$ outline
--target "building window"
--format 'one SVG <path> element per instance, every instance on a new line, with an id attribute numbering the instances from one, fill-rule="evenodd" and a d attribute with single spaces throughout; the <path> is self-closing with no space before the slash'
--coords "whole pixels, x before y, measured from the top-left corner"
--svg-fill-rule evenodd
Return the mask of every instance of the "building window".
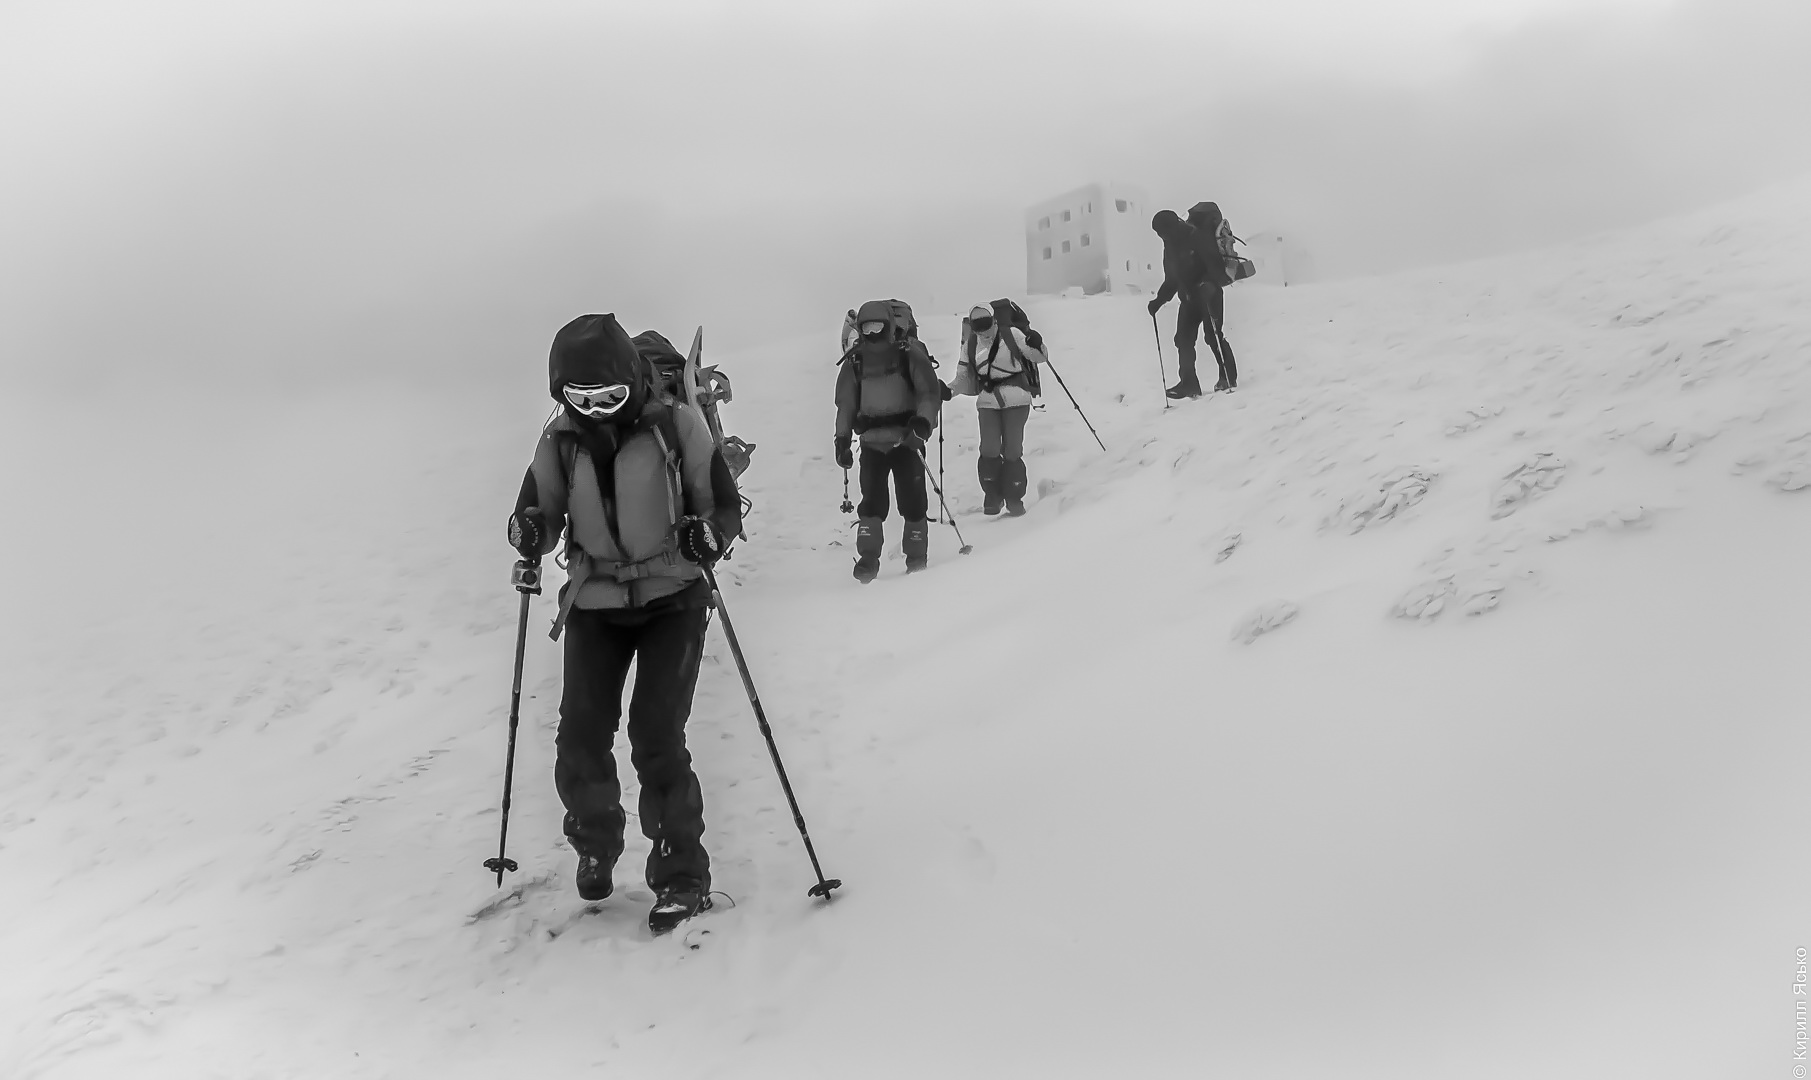
<path id="1" fill-rule="evenodd" d="M 1038 226 L 1040 231 L 1047 230 L 1050 226 L 1050 218 L 1047 216 L 1040 219 Z"/>
<path id="2" fill-rule="evenodd" d="M 1128 210 L 1128 202 L 1123 199 L 1115 200 L 1117 212 L 1123 213 Z"/>
<path id="3" fill-rule="evenodd" d="M 1062 241 L 1061 248 L 1064 253 L 1069 253 L 1071 250 L 1071 242 L 1066 240 Z"/>
<path id="4" fill-rule="evenodd" d="M 1080 239 L 1080 245 L 1083 247 L 1087 247 L 1091 245 L 1091 239 L 1089 234 L 1083 233 Z"/>
<path id="5" fill-rule="evenodd" d="M 1072 217 L 1070 210 L 1064 210 L 1061 216 L 1061 220 L 1064 222 L 1070 222 Z"/>
<path id="6" fill-rule="evenodd" d="M 1042 249 L 1042 258 L 1045 260 L 1049 260 L 1052 256 L 1052 249 L 1047 246 Z"/>

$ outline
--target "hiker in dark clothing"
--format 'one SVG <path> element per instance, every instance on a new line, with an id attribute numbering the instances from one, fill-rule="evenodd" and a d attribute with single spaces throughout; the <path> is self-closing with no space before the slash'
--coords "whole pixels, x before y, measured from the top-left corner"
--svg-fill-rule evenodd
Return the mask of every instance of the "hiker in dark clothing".
<path id="1" fill-rule="evenodd" d="M 1195 231 L 1195 241 L 1202 264 L 1207 270 L 1204 312 L 1206 318 L 1204 328 L 1219 365 L 1219 378 L 1214 390 L 1219 391 L 1237 388 L 1237 372 L 1235 358 L 1224 334 L 1224 289 L 1234 281 L 1227 269 L 1227 258 L 1230 246 L 1221 246 L 1224 217 L 1216 203 L 1205 200 L 1194 205 L 1188 212 L 1187 222 Z"/>
<path id="2" fill-rule="evenodd" d="M 1197 332 L 1203 333 L 1220 369 L 1216 390 L 1224 390 L 1236 385 L 1236 369 L 1232 368 L 1232 355 L 1221 331 L 1224 315 L 1224 287 L 1229 281 L 1212 236 L 1166 209 L 1154 215 L 1151 226 L 1163 241 L 1164 282 L 1147 308 L 1153 316 L 1174 296 L 1179 302 L 1175 340 L 1179 356 L 1179 383 L 1165 391 L 1170 398 L 1199 397 L 1202 391 L 1197 378 L 1195 339 Z M 1191 210 L 1191 216 L 1214 204 L 1204 203 Z"/>
<path id="3" fill-rule="evenodd" d="M 923 451 L 938 419 L 944 386 L 936 376 L 929 353 L 917 338 L 915 320 L 903 302 L 875 300 L 851 313 L 845 328 L 845 354 L 839 365 L 836 385 L 835 460 L 846 471 L 854 466 L 853 441 L 861 442 L 859 481 L 862 494 L 859 510 L 853 576 L 865 585 L 878 575 L 884 543 L 884 522 L 889 510 L 888 483 L 891 479 L 904 523 L 902 544 L 908 573 L 928 566 L 929 529 Z"/>
<path id="4" fill-rule="evenodd" d="M 624 686 L 632 661 L 636 670 L 627 726 L 633 765 L 640 783 L 639 825 L 652 844 L 644 879 L 657 896 L 649 927 L 659 933 L 709 906 L 710 860 L 702 844 L 704 802 L 684 737 L 703 648 L 710 596 L 703 570 L 741 530 L 739 493 L 705 419 L 654 390 L 647 361 L 611 314 L 580 316 L 557 333 L 550 354 L 550 393 L 561 408 L 543 430 L 509 522 L 509 543 L 536 564 L 566 536 L 566 580 L 553 633 L 566 638 L 554 783 L 565 809 L 564 832 L 578 855 L 577 889 L 584 900 L 602 900 L 613 892 L 613 867 L 624 849 L 625 815 L 612 745 L 622 716 Z"/>

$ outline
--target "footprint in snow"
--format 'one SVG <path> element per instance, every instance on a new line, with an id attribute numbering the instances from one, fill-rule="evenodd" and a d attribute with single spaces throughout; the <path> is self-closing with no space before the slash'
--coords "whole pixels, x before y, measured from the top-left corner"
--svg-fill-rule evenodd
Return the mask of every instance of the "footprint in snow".
<path id="1" fill-rule="evenodd" d="M 1527 502 L 1557 487 L 1563 478 L 1567 464 L 1555 454 L 1542 452 L 1533 455 L 1509 473 L 1493 494 L 1491 504 L 1491 518 L 1498 519 L 1513 514 Z"/>
<path id="2" fill-rule="evenodd" d="M 1231 636 L 1233 640 L 1245 644 L 1251 644 L 1261 636 L 1285 625 L 1294 620 L 1301 613 L 1298 605 L 1288 601 L 1280 600 L 1265 604 L 1248 613 L 1234 624 Z"/>
<path id="3" fill-rule="evenodd" d="M 1437 474 L 1420 468 L 1407 467 L 1398 469 L 1386 476 L 1377 489 L 1344 498 L 1325 521 L 1323 528 L 1343 526 L 1351 533 L 1357 533 L 1371 526 L 1390 520 L 1421 501 L 1426 495 Z"/>

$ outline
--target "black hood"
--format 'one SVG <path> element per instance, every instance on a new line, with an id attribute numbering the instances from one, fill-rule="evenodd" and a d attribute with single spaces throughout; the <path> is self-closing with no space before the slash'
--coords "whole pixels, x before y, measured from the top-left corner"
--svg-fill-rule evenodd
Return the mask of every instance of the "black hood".
<path id="1" fill-rule="evenodd" d="M 1174 238 L 1186 231 L 1189 227 L 1175 212 L 1167 209 L 1158 212 L 1152 217 L 1151 226 L 1153 231 L 1166 240 Z"/>
<path id="2" fill-rule="evenodd" d="M 590 423 L 590 419 L 572 412 L 566 402 L 562 390 L 568 384 L 627 384 L 631 389 L 629 401 L 609 422 L 620 424 L 631 422 L 639 416 L 648 394 L 647 365 L 638 353 L 634 343 L 612 314 L 587 314 L 574 319 L 556 334 L 550 352 L 549 366 L 550 394 L 577 422 Z"/>
<path id="3" fill-rule="evenodd" d="M 1217 231 L 1224 216 L 1215 202 L 1203 201 L 1194 205 L 1188 212 L 1189 223 L 1211 235 Z"/>

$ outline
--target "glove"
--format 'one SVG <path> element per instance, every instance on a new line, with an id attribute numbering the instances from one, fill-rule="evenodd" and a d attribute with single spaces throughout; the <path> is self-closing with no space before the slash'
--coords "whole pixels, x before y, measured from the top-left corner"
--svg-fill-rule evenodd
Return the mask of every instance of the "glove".
<path id="1" fill-rule="evenodd" d="M 930 420 L 922 416 L 914 416 L 908 424 L 909 431 L 922 440 L 928 439 L 932 432 L 932 424 Z"/>
<path id="2" fill-rule="evenodd" d="M 722 534 L 713 522 L 705 518 L 693 516 L 681 521 L 678 534 L 680 551 L 687 560 L 700 565 L 711 565 L 722 556 L 724 547 Z"/>
<path id="3" fill-rule="evenodd" d="M 1163 305 L 1162 301 L 1154 298 L 1148 303 L 1147 308 L 1148 312 L 1155 317 Z"/>
<path id="4" fill-rule="evenodd" d="M 852 468 L 854 463 L 850 436 L 842 435 L 835 438 L 835 459 L 837 466 L 845 470 Z"/>
<path id="5" fill-rule="evenodd" d="M 939 380 L 941 400 L 947 402 L 953 399 L 953 391 L 950 385 Z"/>
<path id="6" fill-rule="evenodd" d="M 536 562 L 540 559 L 546 531 L 544 520 L 538 507 L 528 507 L 511 514 L 508 525 L 508 542 L 525 559 Z"/>

